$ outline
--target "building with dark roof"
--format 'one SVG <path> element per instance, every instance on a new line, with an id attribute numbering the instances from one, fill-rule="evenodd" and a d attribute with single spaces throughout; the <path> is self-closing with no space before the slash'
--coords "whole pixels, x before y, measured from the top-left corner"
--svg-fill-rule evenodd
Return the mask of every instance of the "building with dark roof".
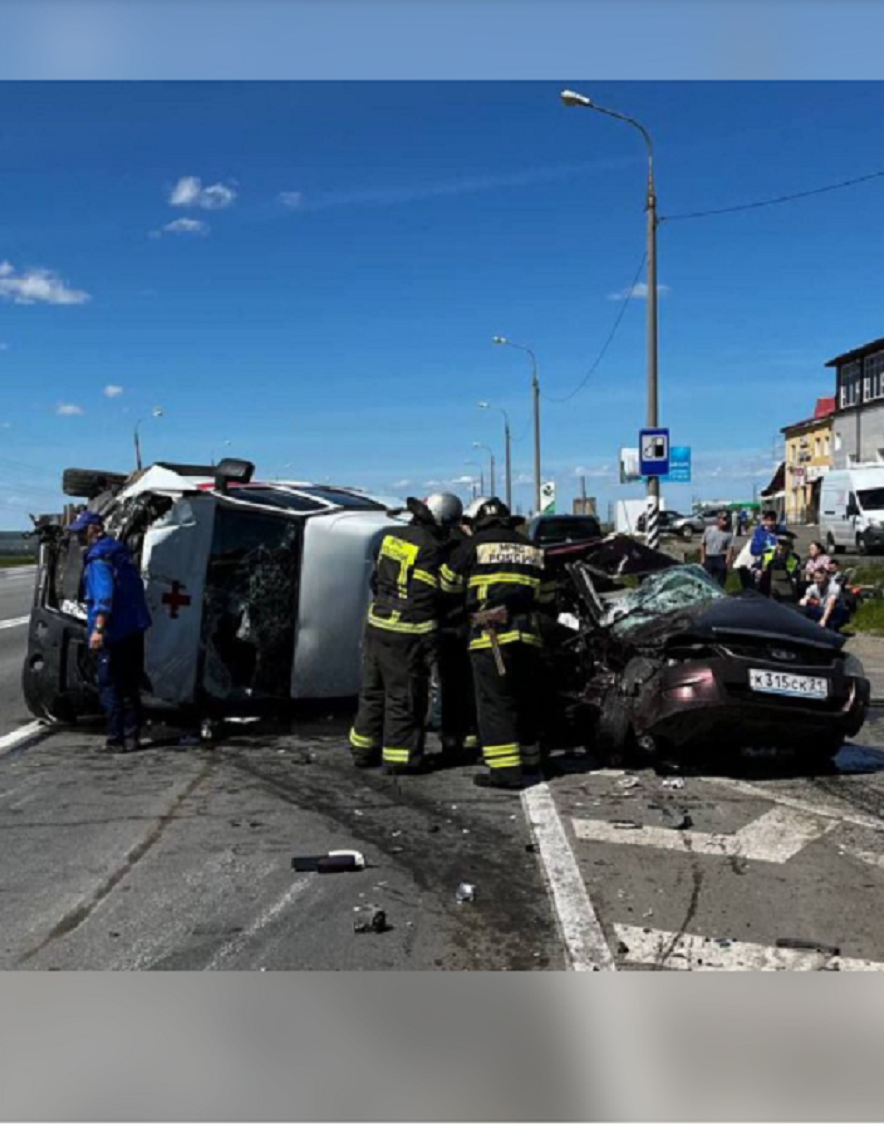
<path id="1" fill-rule="evenodd" d="M 833 428 L 833 462 L 836 469 L 862 463 L 884 463 L 884 338 L 880 338 L 835 357 L 824 365 L 836 371 L 836 401 Z"/>

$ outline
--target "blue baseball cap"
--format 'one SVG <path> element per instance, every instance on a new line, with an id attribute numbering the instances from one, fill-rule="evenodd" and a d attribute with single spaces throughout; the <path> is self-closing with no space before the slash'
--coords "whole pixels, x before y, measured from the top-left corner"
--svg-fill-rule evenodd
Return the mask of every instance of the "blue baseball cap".
<path id="1" fill-rule="evenodd" d="M 104 522 L 103 517 L 97 513 L 89 511 L 82 511 L 76 518 L 69 528 L 70 532 L 74 533 L 78 533 L 90 526 L 103 526 Z"/>

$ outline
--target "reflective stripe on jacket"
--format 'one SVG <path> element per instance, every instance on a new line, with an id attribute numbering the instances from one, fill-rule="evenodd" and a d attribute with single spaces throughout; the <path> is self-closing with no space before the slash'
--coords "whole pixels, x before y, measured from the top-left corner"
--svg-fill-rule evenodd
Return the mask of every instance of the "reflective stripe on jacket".
<path id="1" fill-rule="evenodd" d="M 436 527 L 418 522 L 387 532 L 381 544 L 373 578 L 374 599 L 369 609 L 368 622 L 371 626 L 390 632 L 418 635 L 427 634 L 436 629 L 440 613 L 440 566 L 444 557 L 444 546 Z"/>
<path id="2" fill-rule="evenodd" d="M 441 570 L 443 589 L 449 592 L 461 591 L 465 597 L 468 615 L 505 606 L 507 613 L 507 622 L 497 633 L 498 644 L 521 642 L 541 644 L 534 616 L 542 595 L 544 552 L 513 527 L 507 518 L 479 521 L 475 533 Z M 469 649 L 478 650 L 491 647 L 491 633 L 471 624 Z"/>

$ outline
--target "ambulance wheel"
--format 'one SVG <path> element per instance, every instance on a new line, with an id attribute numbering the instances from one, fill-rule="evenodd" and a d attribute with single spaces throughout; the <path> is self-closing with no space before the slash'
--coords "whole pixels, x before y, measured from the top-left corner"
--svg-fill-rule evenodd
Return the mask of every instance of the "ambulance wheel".
<path id="1" fill-rule="evenodd" d="M 863 535 L 856 535 L 856 549 L 858 554 L 864 556 L 868 554 L 869 550 L 867 542 Z"/>

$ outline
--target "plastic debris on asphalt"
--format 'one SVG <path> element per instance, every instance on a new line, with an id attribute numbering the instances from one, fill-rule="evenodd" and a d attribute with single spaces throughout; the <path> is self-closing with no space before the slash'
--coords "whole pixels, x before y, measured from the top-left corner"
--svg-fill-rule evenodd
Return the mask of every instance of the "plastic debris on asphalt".
<path id="1" fill-rule="evenodd" d="M 355 933 L 385 933 L 389 928 L 385 910 L 373 905 L 368 905 L 361 907 L 356 907 L 357 916 L 354 920 L 353 927 Z"/>
<path id="2" fill-rule="evenodd" d="M 291 864 L 293 870 L 300 872 L 334 873 L 363 870 L 365 866 L 365 859 L 361 852 L 353 850 L 335 850 L 323 855 L 307 856 L 297 856 L 292 859 Z"/>
<path id="3" fill-rule="evenodd" d="M 455 899 L 458 904 L 470 903 L 474 901 L 475 897 L 475 885 L 467 883 L 461 883 L 458 887 L 456 892 Z"/>
<path id="4" fill-rule="evenodd" d="M 685 787 L 685 782 L 682 777 L 674 776 L 665 777 L 662 782 L 662 787 L 669 789 L 681 789 Z"/>

